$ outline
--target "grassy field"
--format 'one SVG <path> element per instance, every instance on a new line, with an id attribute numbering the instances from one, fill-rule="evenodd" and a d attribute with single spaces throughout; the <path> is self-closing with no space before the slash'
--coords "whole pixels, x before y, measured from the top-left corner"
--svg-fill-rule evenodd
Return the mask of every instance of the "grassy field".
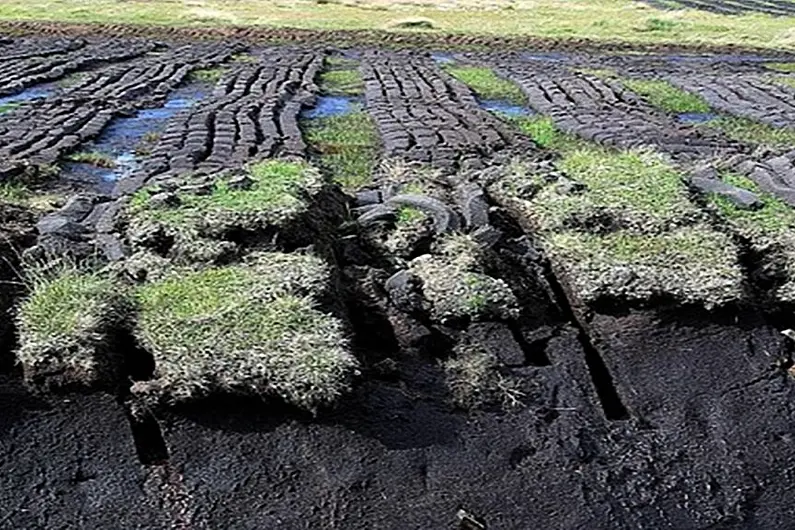
<path id="1" fill-rule="evenodd" d="M 765 15 L 727 16 L 692 10 L 661 11 L 634 0 L 496 0 L 489 2 L 478 0 L 405 0 L 401 1 L 373 0 L 299 0 L 295 1 L 237 0 L 233 2 L 222 0 L 4 0 L 0 5 L 0 20 L 49 20 L 54 21 L 152 24 L 186 26 L 248 25 L 313 29 L 387 29 L 393 31 L 424 31 L 445 33 L 513 35 L 553 38 L 585 38 L 606 41 L 624 41 L 638 43 L 710 44 L 717 45 L 735 44 L 755 47 L 795 49 L 795 17 L 776 18 Z M 423 19 L 432 29 L 402 29 L 402 22 Z"/>

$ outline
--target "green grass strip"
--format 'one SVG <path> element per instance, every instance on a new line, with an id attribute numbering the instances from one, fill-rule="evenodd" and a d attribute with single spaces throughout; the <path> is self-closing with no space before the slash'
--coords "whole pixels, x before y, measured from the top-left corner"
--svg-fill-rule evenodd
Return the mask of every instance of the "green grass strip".
<path id="1" fill-rule="evenodd" d="M 467 66 L 456 66 L 449 63 L 442 68 L 452 76 L 470 87 L 481 99 L 506 101 L 518 105 L 526 105 L 526 97 L 519 87 L 515 83 L 497 76 L 490 68 Z"/>
<path id="2" fill-rule="evenodd" d="M 314 119 L 309 122 L 306 131 L 308 142 L 319 155 L 319 164 L 332 180 L 349 190 L 355 190 L 371 182 L 373 172 L 377 162 L 379 137 L 371 116 L 359 108 L 347 114 Z"/>
<path id="3" fill-rule="evenodd" d="M 706 113 L 711 111 L 709 104 L 700 96 L 680 89 L 665 81 L 656 80 L 623 79 L 622 82 L 625 86 L 645 99 L 653 106 L 671 114 L 693 113 Z"/>

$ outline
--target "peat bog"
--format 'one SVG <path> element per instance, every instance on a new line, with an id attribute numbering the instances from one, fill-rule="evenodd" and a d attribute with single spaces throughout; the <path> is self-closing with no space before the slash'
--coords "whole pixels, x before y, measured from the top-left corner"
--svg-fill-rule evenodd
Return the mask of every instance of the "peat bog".
<path id="1" fill-rule="evenodd" d="M 153 528 L 527 529 L 532 528 L 788 528 L 795 516 L 789 497 L 795 469 L 793 343 L 786 333 L 795 323 L 795 88 L 786 83 L 790 55 L 624 53 L 617 51 L 450 51 L 230 41 L 64 35 L 8 35 L 0 40 L 0 491 L 0 528 Z"/>

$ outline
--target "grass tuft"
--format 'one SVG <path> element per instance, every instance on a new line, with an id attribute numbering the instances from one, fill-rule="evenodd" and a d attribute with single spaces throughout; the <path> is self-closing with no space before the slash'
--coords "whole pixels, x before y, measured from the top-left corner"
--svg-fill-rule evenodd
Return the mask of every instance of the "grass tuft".
<path id="1" fill-rule="evenodd" d="M 191 71 L 189 75 L 189 80 L 193 82 L 215 83 L 221 79 L 225 73 L 225 68 L 207 68 L 205 69 L 199 69 Z"/>
<path id="2" fill-rule="evenodd" d="M 622 82 L 625 86 L 645 99 L 653 106 L 666 112 L 674 114 L 691 113 L 709 113 L 711 109 L 707 102 L 698 95 L 684 91 L 663 80 L 653 80 L 623 79 Z"/>
<path id="3" fill-rule="evenodd" d="M 82 163 L 91 165 L 102 168 L 114 168 L 116 164 L 113 158 L 106 154 L 95 151 L 88 152 L 82 152 L 74 153 L 68 156 L 69 161 L 77 163 Z"/>
<path id="4" fill-rule="evenodd" d="M 527 135 L 538 145 L 544 148 L 549 148 L 558 150 L 563 149 L 568 145 L 577 141 L 575 139 L 561 132 L 555 125 L 551 118 L 542 116 L 521 116 L 507 119 L 514 123 L 521 131 Z"/>
<path id="5" fill-rule="evenodd" d="M 108 350 L 109 340 L 132 312 L 124 290 L 107 276 L 98 272 L 84 272 L 71 265 L 63 265 L 52 271 L 34 271 L 30 280 L 30 293 L 20 305 L 17 317 L 20 344 L 18 358 L 24 369 L 26 380 L 39 384 L 49 385 L 77 384 L 85 386 L 108 383 L 118 368 L 114 363 Z"/>
<path id="6" fill-rule="evenodd" d="M 481 99 L 506 101 L 519 105 L 526 105 L 526 98 L 519 86 L 512 82 L 498 76 L 490 69 L 485 67 L 459 66 L 452 64 L 443 65 L 444 70 L 452 76 L 470 87 Z"/>
<path id="7" fill-rule="evenodd" d="M 277 396 L 294 405 L 312 410 L 335 401 L 348 387 L 348 381 L 358 363 L 349 352 L 341 323 L 335 318 L 319 310 L 315 300 L 329 281 L 327 268 L 319 258 L 296 254 L 262 253 L 252 256 L 246 264 L 202 270 L 177 269 L 163 279 L 140 287 L 137 292 L 141 315 L 135 333 L 142 345 L 154 355 L 156 366 L 155 380 L 135 385 L 133 391 L 145 396 L 179 402 L 198 399 L 217 392 Z"/>
<path id="8" fill-rule="evenodd" d="M 446 382 L 455 405 L 463 409 L 470 410 L 492 402 L 499 402 L 506 408 L 518 406 L 524 394 L 519 388 L 519 384 L 515 379 L 503 376 L 499 371 L 499 360 L 479 343 L 461 343 L 455 347 L 453 356 L 443 362 L 442 366 L 446 376 Z"/>
<path id="9" fill-rule="evenodd" d="M 479 253 L 477 245 L 470 237 L 462 235 L 453 235 L 443 240 L 436 254 L 426 254 L 414 259 L 409 266 L 412 272 L 423 281 L 423 293 L 431 304 L 433 318 L 442 322 L 452 319 L 470 319 L 479 320 L 485 318 L 509 319 L 517 317 L 518 303 L 512 291 L 504 281 L 485 274 L 479 262 Z"/>
<path id="10" fill-rule="evenodd" d="M 355 190 L 371 182 L 372 176 L 377 162 L 379 137 L 371 117 L 361 109 L 357 109 L 347 114 L 325 117 L 311 120 L 306 131 L 308 142 L 319 155 L 319 163 L 323 170 L 327 172 L 332 180 L 348 190 Z"/>
<path id="11" fill-rule="evenodd" d="M 1 114 L 12 111 L 20 106 L 20 104 L 15 102 L 10 103 L 0 104 L 0 114 Z"/>

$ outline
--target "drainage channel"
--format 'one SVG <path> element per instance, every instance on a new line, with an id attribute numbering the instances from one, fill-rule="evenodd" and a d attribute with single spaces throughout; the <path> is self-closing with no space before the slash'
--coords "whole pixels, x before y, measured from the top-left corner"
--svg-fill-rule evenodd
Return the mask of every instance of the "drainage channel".
<path id="1" fill-rule="evenodd" d="M 157 108 L 140 110 L 133 116 L 114 119 L 102 133 L 98 139 L 83 146 L 81 153 L 90 155 L 90 161 L 72 161 L 64 164 L 60 174 L 62 180 L 79 188 L 87 188 L 102 194 L 110 194 L 116 182 L 133 174 L 140 168 L 142 158 L 146 157 L 146 146 L 152 144 L 163 131 L 168 121 L 178 113 L 193 106 L 211 93 L 213 87 L 207 83 L 192 83 L 173 91 L 162 106 Z"/>
<path id="2" fill-rule="evenodd" d="M 5 107 L 11 107 L 36 100 L 46 98 L 53 94 L 59 88 L 57 83 L 44 83 L 46 84 L 34 85 L 18 93 L 8 96 L 0 97 L 0 108 Z"/>
<path id="3" fill-rule="evenodd" d="M 300 119 L 305 120 L 310 120 L 344 115 L 352 113 L 362 107 L 363 103 L 361 97 L 330 95 L 322 95 L 317 98 L 315 106 L 302 110 L 300 115 Z"/>

